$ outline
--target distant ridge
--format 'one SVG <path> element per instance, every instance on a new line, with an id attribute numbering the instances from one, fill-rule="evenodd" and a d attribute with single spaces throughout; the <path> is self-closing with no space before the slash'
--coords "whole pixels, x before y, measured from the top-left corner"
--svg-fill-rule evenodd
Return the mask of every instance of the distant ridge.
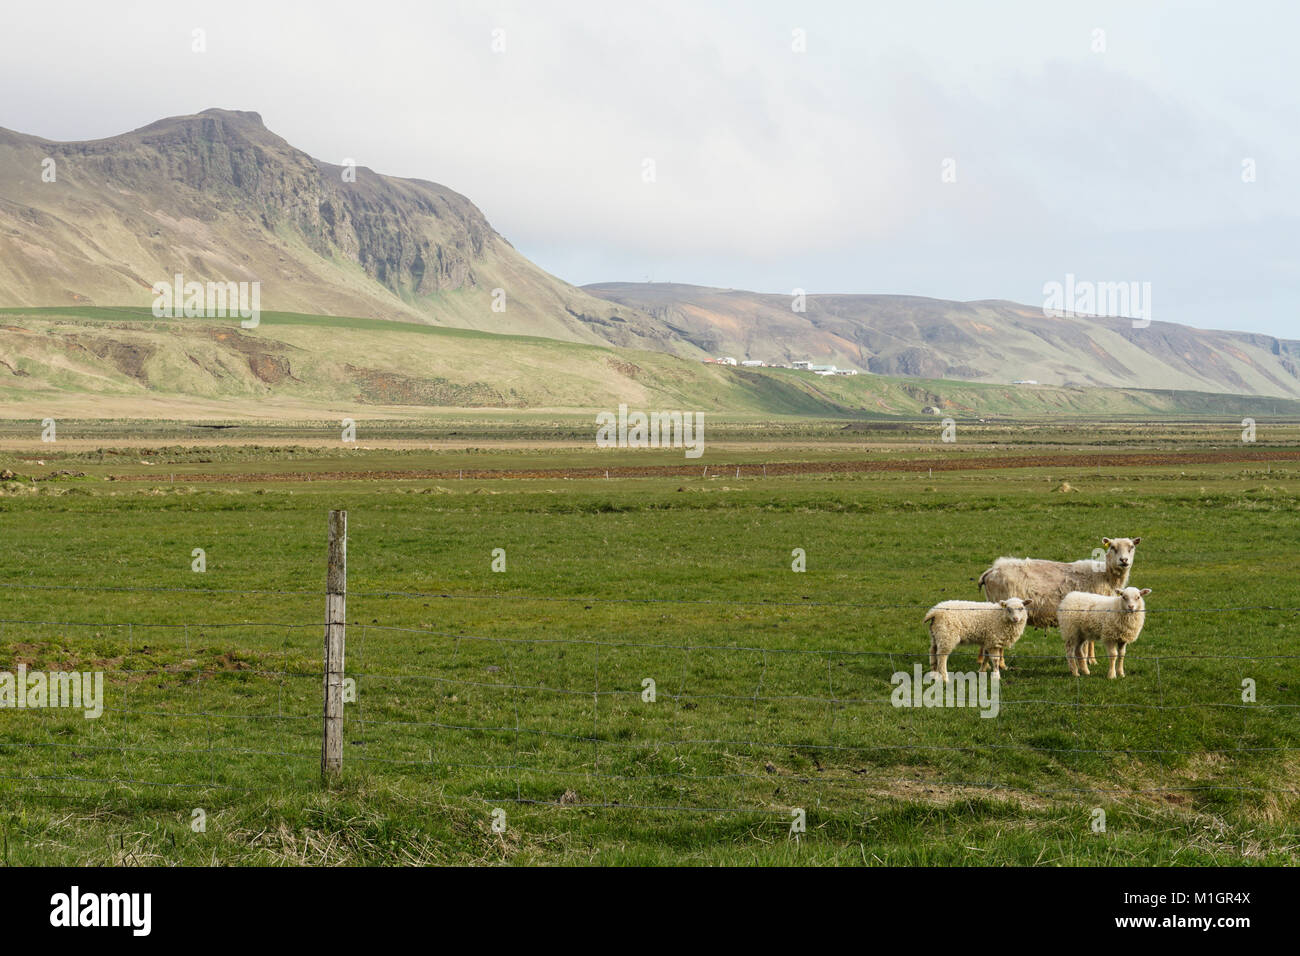
<path id="1" fill-rule="evenodd" d="M 792 296 L 664 283 L 599 283 L 583 289 L 608 301 L 649 313 L 710 354 L 786 363 L 802 359 L 886 375 L 1006 383 L 1029 379 L 1043 384 L 1193 390 L 1300 398 L 1300 341 L 1242 332 L 1208 331 L 1157 320 L 1140 329 L 1126 318 L 1051 318 L 1038 308 L 997 300 L 958 302 L 904 295 L 807 295 L 804 312 L 792 311 Z"/>

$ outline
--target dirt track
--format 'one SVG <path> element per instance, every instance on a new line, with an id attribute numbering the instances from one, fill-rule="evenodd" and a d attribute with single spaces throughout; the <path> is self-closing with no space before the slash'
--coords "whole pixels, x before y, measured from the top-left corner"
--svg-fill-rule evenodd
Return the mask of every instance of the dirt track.
<path id="1" fill-rule="evenodd" d="M 305 472 L 229 472 L 174 475 L 178 482 L 292 482 L 370 480 L 453 480 L 461 477 L 475 479 L 582 479 L 644 477 L 734 477 L 738 467 L 742 477 L 848 473 L 952 471 L 1032 467 L 1077 468 L 1300 461 L 1300 448 L 1219 451 L 1155 453 L 1057 454 L 894 460 L 708 464 L 677 465 L 532 469 L 469 469 Z M 115 475 L 114 480 L 145 482 L 169 482 L 171 474 Z"/>

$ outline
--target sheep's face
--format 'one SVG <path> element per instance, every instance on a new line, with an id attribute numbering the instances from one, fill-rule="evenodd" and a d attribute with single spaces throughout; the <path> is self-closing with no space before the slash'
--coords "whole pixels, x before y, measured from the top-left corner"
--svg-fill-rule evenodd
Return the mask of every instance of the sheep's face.
<path id="1" fill-rule="evenodd" d="M 1017 625 L 1027 622 L 1027 607 L 1033 602 L 1017 598 L 1010 598 L 998 602 L 1009 620 Z"/>
<path id="2" fill-rule="evenodd" d="M 1127 587 L 1119 592 L 1122 610 L 1127 613 L 1134 613 L 1145 609 L 1143 598 L 1152 591 L 1148 588 L 1142 589 Z"/>
<path id="3" fill-rule="evenodd" d="M 1109 569 L 1122 571 L 1131 568 L 1134 562 L 1136 548 L 1142 538 L 1136 538 L 1121 538 L 1117 539 L 1103 538 L 1103 544 L 1107 547 L 1106 558 L 1106 564 Z"/>

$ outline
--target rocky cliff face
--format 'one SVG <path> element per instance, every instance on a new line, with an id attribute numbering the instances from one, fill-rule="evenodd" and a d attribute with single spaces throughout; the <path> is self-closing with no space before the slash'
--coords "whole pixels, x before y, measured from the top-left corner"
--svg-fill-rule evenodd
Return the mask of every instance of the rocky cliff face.
<path id="1" fill-rule="evenodd" d="M 176 197 L 179 210 L 201 221 L 214 221 L 223 211 L 244 215 L 272 231 L 287 229 L 299 234 L 312 251 L 325 258 L 339 256 L 357 263 L 364 271 L 393 292 L 424 295 L 476 285 L 472 262 L 483 256 L 488 242 L 497 236 L 480 211 L 468 199 L 433 183 L 387 179 L 363 168 L 350 171 L 311 158 L 265 128 L 259 113 L 210 110 L 196 116 L 163 120 L 121 137 L 86 143 L 57 144 L 53 149 L 70 165 L 103 181 L 144 194 L 155 193 L 160 180 L 187 188 Z M 355 181 L 346 181 L 345 172 L 355 172 Z"/>

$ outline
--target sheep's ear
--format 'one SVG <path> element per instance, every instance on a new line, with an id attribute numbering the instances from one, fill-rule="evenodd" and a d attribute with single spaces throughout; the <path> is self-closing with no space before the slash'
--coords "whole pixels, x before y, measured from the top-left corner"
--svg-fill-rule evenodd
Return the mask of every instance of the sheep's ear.
<path id="1" fill-rule="evenodd" d="M 1003 608 L 1007 608 L 1007 600 L 1003 599 L 998 602 L 999 606 Z"/>
<path id="2" fill-rule="evenodd" d="M 1140 590 L 1139 594 L 1144 597 L 1152 592 L 1150 588 L 1145 588 Z"/>
<path id="3" fill-rule="evenodd" d="M 1034 603 L 1032 599 L 1022 599 L 1022 604 L 1026 607 L 1030 607 Z"/>
<path id="4" fill-rule="evenodd" d="M 1108 547 L 1111 543 L 1111 539 L 1107 537 L 1104 537 L 1101 539 L 1104 545 Z"/>
<path id="5" fill-rule="evenodd" d="M 1141 544 L 1140 543 L 1142 539 L 1141 537 L 1136 537 L 1133 539 L 1133 543 L 1136 547 L 1136 545 Z"/>

